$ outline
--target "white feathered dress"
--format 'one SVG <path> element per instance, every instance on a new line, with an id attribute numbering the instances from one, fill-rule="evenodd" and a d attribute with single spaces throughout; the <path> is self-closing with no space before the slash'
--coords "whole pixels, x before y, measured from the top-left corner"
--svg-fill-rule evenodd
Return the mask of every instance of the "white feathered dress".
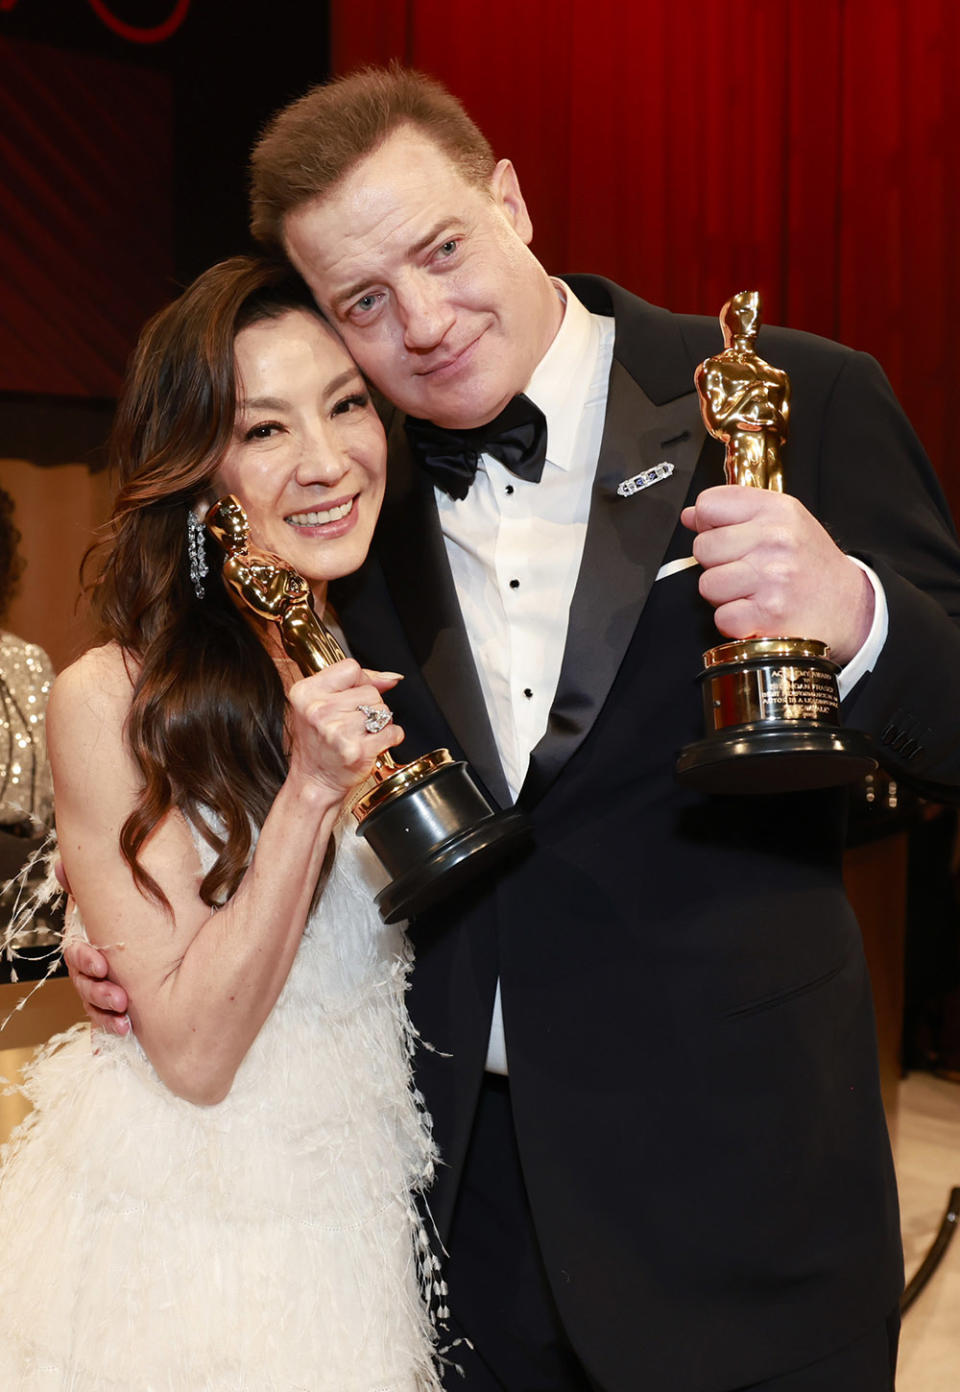
<path id="1" fill-rule="evenodd" d="M 435 1265 L 413 1198 L 432 1176 L 434 1158 L 429 1126 L 410 1081 L 412 1034 L 403 1001 L 409 956 L 402 930 L 382 924 L 371 897 L 383 874 L 349 820 L 342 818 L 334 867 L 280 997 L 220 1105 L 197 1107 L 165 1089 L 134 1038 L 95 1037 L 96 1053 L 85 1025 L 60 1036 L 34 1065 L 26 1085 L 34 1109 L 0 1158 L 0 1388 L 48 1392 L 424 1392 L 438 1388 L 428 1296 Z M 205 869 L 213 854 L 201 846 Z"/>

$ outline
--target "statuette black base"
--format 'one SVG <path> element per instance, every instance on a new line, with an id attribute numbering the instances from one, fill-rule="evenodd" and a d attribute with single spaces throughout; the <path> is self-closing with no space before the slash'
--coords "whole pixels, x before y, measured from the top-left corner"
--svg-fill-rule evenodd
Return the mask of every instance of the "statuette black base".
<path id="1" fill-rule="evenodd" d="M 709 794 L 756 794 L 767 795 L 844 785 L 858 780 L 878 767 L 868 738 L 859 731 L 843 728 L 826 728 L 814 721 L 794 720 L 780 723 L 766 722 L 750 723 L 718 732 L 683 748 L 676 765 L 677 777 L 685 785 Z"/>
<path id="2" fill-rule="evenodd" d="M 415 783 L 378 799 L 379 789 L 370 796 L 373 804 L 360 821 L 356 833 L 363 836 L 393 879 L 375 898 L 384 921 L 391 923 L 411 917 L 454 892 L 507 855 L 529 838 L 530 830 L 527 816 L 513 808 L 495 812 L 477 787 L 464 761 L 431 763 L 432 755 L 416 762 L 426 768 Z"/>

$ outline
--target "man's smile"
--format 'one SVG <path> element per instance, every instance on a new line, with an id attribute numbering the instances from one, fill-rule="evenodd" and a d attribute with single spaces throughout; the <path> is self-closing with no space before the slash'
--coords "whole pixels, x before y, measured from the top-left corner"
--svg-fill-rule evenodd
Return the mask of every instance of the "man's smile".
<path id="1" fill-rule="evenodd" d="M 473 354 L 473 350 L 487 332 L 485 328 L 473 339 L 456 352 L 452 354 L 448 354 L 438 362 L 417 369 L 415 375 L 436 380 L 445 376 L 453 376 L 458 371 L 468 366 Z"/>

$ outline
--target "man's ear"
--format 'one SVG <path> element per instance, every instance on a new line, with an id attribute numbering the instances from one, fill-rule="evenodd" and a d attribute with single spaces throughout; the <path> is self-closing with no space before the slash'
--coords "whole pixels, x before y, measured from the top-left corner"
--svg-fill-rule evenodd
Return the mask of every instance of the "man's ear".
<path id="1" fill-rule="evenodd" d="M 502 159 L 497 163 L 490 182 L 491 195 L 521 240 L 527 245 L 531 243 L 533 232 L 532 223 L 520 187 L 516 172 L 510 160 Z"/>

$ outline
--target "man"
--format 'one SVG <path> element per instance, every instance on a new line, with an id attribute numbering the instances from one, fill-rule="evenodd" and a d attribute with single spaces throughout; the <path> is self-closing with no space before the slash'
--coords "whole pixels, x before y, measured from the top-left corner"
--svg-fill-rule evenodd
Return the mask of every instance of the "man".
<path id="1" fill-rule="evenodd" d="M 529 251 L 532 229 L 516 176 L 436 83 L 396 70 L 362 73 L 313 92 L 277 117 L 253 154 L 253 228 L 263 242 L 282 246 L 373 383 L 394 403 L 388 490 L 374 554 L 335 600 L 357 657 L 407 674 L 393 701 L 413 755 L 443 743 L 464 753 L 495 798 L 525 807 L 534 826 L 532 851 L 412 926 L 417 958 L 410 1008 L 426 1042 L 419 1071 L 445 1164 L 431 1204 L 449 1251 L 450 1308 L 476 1351 L 461 1350 L 468 1392 L 603 1388 L 603 1392 L 874 1392 L 890 1387 L 901 1272 L 895 1190 L 877 1080 L 869 981 L 840 875 L 845 799 L 835 790 L 764 799 L 699 797 L 674 781 L 676 751 L 703 733 L 695 673 L 717 634 L 797 633 L 827 640 L 841 665 L 848 720 L 876 735 L 893 769 L 944 788 L 960 782 L 960 637 L 960 555 L 944 504 L 918 444 L 871 360 L 810 336 L 765 330 L 759 348 L 793 379 L 789 495 L 717 485 L 723 446 L 706 438 L 692 381 L 696 365 L 720 347 L 716 321 L 674 317 L 593 276 L 552 280 Z M 662 463 L 648 487 L 618 488 Z"/>

